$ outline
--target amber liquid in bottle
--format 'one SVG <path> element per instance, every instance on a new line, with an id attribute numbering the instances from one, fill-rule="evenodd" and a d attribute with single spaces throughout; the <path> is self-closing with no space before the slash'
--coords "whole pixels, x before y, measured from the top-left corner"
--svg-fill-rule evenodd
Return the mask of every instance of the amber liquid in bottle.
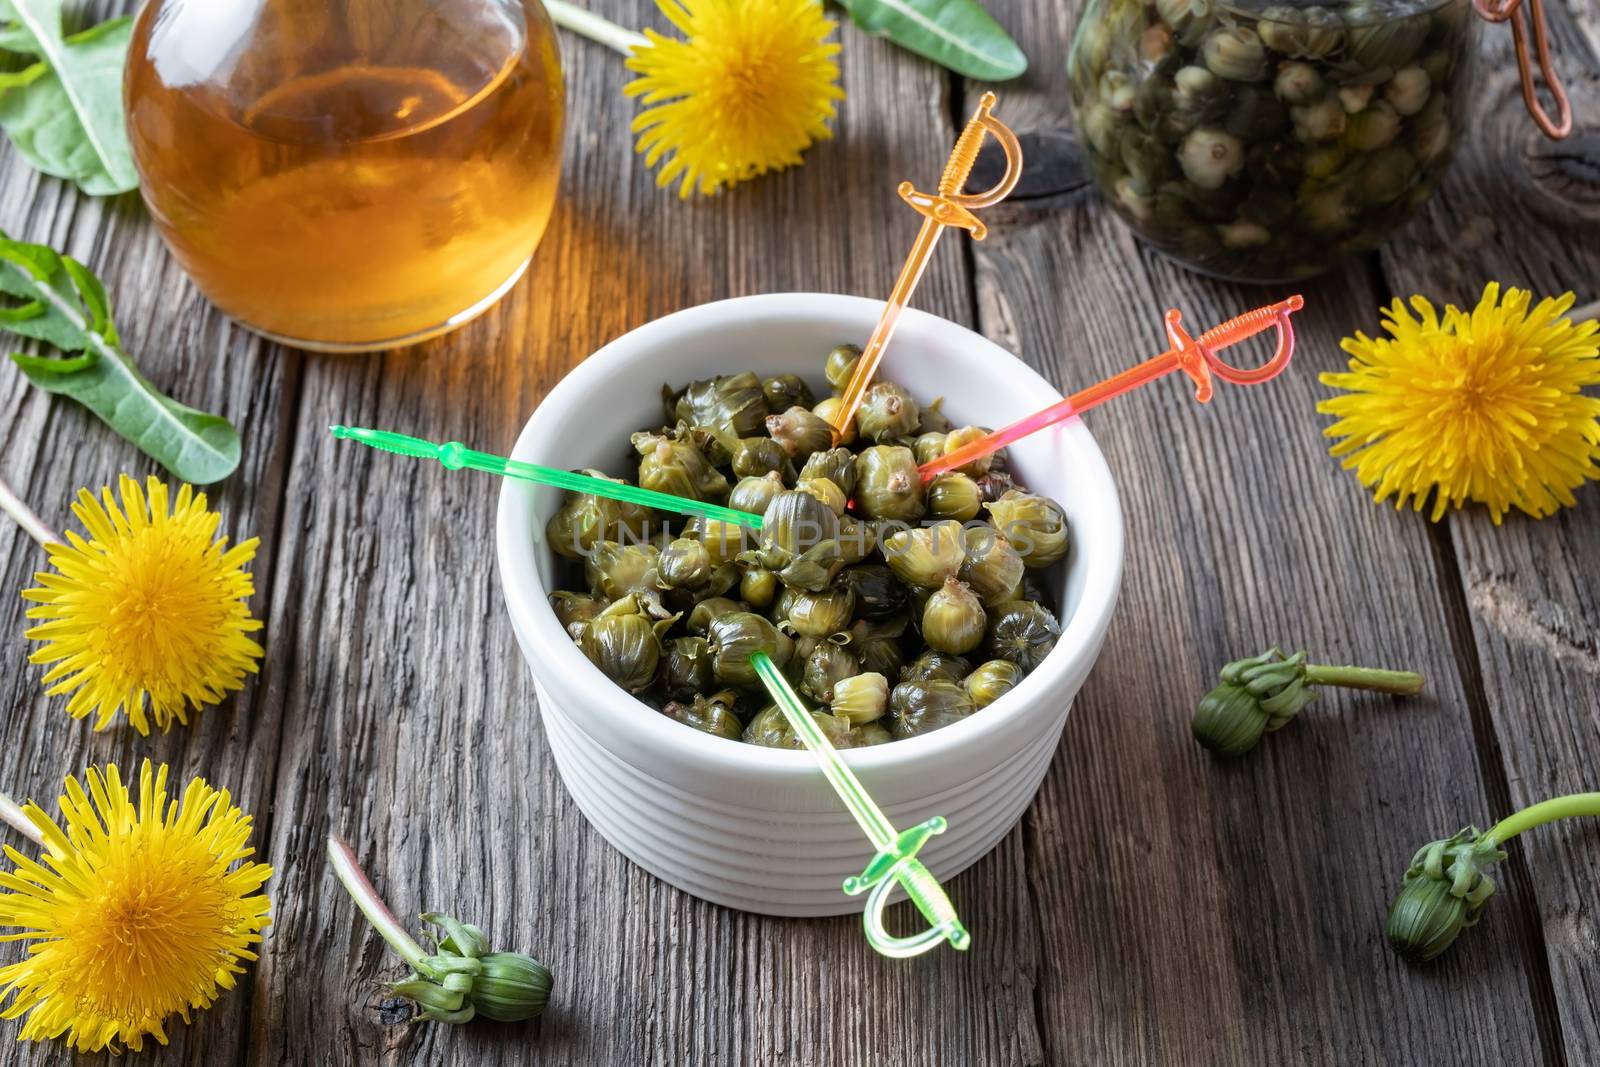
<path id="1" fill-rule="evenodd" d="M 553 32 L 538 0 L 344 0 L 152 0 L 138 18 L 127 77 L 129 127 L 146 202 L 171 249 L 202 291 L 227 314 L 258 331 L 303 347 L 354 350 L 406 343 L 439 333 L 483 310 L 521 275 L 548 222 L 559 174 L 563 91 Z"/>

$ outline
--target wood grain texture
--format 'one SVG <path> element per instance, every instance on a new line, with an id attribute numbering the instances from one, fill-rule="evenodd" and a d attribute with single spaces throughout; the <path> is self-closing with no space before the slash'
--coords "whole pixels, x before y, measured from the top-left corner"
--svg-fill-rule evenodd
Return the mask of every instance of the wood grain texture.
<path id="1" fill-rule="evenodd" d="M 688 898 L 634 868 L 588 827 L 558 782 L 492 566 L 495 481 L 420 467 L 328 439 L 329 422 L 382 426 L 503 451 L 552 385 L 589 351 L 649 319 L 707 300 L 782 289 L 885 293 L 919 221 L 893 195 L 899 179 L 932 180 L 977 89 L 845 26 L 845 102 L 832 139 L 811 150 L 804 168 L 686 204 L 657 189 L 632 152 L 620 57 L 564 36 L 569 108 L 562 200 L 529 275 L 494 312 L 445 340 L 372 358 L 307 357 L 263 344 L 212 311 L 166 255 L 135 198 L 92 202 L 0 152 L 0 228 L 77 254 L 108 281 L 129 348 L 160 387 L 238 423 L 246 448 L 242 469 L 214 494 L 232 536 L 261 535 L 255 612 L 267 622 L 262 676 L 195 726 L 148 740 L 71 721 L 23 663 L 19 599 L 43 553 L 8 524 L 0 526 L 0 623 L 14 644 L 0 663 L 6 790 L 43 797 L 88 761 L 160 759 L 229 787 L 256 817 L 276 920 L 246 982 L 141 1062 L 157 1065 L 723 1065 L 1388 1064 L 1595 1063 L 1596 832 L 1579 828 L 1529 840 L 1503 899 L 1455 955 L 1424 972 L 1400 966 L 1380 936 L 1384 908 L 1412 848 L 1500 805 L 1579 785 L 1596 760 L 1596 500 L 1559 519 L 1492 529 L 1469 515 L 1440 529 L 1377 509 L 1323 451 L 1314 372 L 1338 366 L 1337 339 L 1396 288 L 1434 292 L 1525 263 L 1529 282 L 1600 289 L 1593 252 L 1560 245 L 1563 202 L 1593 215 L 1592 159 L 1511 132 L 1497 82 L 1483 150 L 1465 157 L 1435 206 L 1387 255 L 1311 285 L 1293 375 L 1260 391 L 1224 388 L 1208 409 L 1165 382 L 1090 417 L 1123 492 L 1130 546 L 1123 604 L 1037 803 L 999 849 L 948 886 L 977 940 L 972 951 L 895 964 L 870 953 L 854 920 L 784 921 L 733 912 Z M 1028 78 L 1004 89 L 1000 113 L 1028 136 L 1031 170 L 981 247 L 946 242 L 918 291 L 917 306 L 978 327 L 1065 387 L 1161 348 L 1160 311 L 1174 304 L 1197 326 L 1267 299 L 1263 292 L 1197 279 L 1140 247 L 1094 198 L 1074 151 L 1062 68 L 1077 3 L 991 4 L 1031 57 Z M 402 972 L 327 873 L 322 841 L 330 830 L 345 834 L 399 915 L 443 908 L 546 960 L 557 977 L 552 1010 L 536 1025 L 413 1026 L 380 986 Z M 1428 697 L 1408 703 L 1334 693 L 1240 765 L 1215 764 L 1188 739 L 1187 714 L 1217 665 L 1278 640 L 1334 658 L 1411 665 L 1429 674 Z M 0 367 L 0 474 L 60 527 L 73 490 L 150 467 L 85 413 Z M 1535 206 L 1497 235 L 1480 220 L 1504 175 L 1537 188 Z M 63 1049 L 0 1042 L 0 1067 L 68 1062 Z M 627 25 L 662 25 L 645 0 L 604 0 L 593 7 Z"/>
<path id="2" fill-rule="evenodd" d="M 1600 788 L 1600 489 L 1592 484 L 1577 493 L 1577 506 L 1540 521 L 1515 513 L 1497 527 L 1480 508 L 1456 512 L 1436 534 L 1445 569 L 1459 573 L 1457 650 L 1472 676 L 1469 686 L 1483 772 L 1490 780 L 1488 812 L 1436 810 L 1443 831 L 1471 821 L 1483 823 L 1550 796 Z M 1572 289 L 1580 305 L 1600 297 L 1600 53 L 1593 35 L 1595 10 L 1573 9 L 1587 15 L 1589 38 L 1563 5 L 1548 7 L 1554 50 L 1578 119 L 1570 138 L 1549 142 L 1532 125 L 1520 97 L 1509 32 L 1488 30 L 1474 130 L 1444 187 L 1419 220 L 1382 253 L 1382 273 L 1395 293 L 1421 292 L 1436 301 L 1471 307 L 1489 280 L 1531 289 L 1535 299 Z M 1533 913 L 1544 953 L 1528 971 L 1549 1060 L 1574 1065 L 1600 1063 L 1600 826 L 1569 823 L 1527 835 L 1513 847 L 1504 904 Z M 1476 976 L 1486 967 L 1472 945 L 1460 963 Z M 1432 804 L 1419 789 L 1412 803 Z"/>

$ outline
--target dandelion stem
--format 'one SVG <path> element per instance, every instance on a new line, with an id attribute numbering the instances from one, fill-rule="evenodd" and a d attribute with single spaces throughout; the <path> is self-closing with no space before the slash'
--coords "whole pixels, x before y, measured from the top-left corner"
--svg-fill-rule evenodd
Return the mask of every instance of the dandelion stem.
<path id="1" fill-rule="evenodd" d="M 558 0 L 545 0 L 545 8 L 555 24 L 611 48 L 625 56 L 631 56 L 636 48 L 649 46 L 649 40 L 642 35 L 622 27 L 573 4 Z"/>
<path id="2" fill-rule="evenodd" d="M 8 795 L 0 792 L 0 819 L 37 844 L 43 846 L 45 842 L 44 834 L 28 817 L 22 808 Z"/>
<path id="3" fill-rule="evenodd" d="M 408 934 L 379 895 L 359 865 L 351 847 L 339 837 L 330 836 L 328 840 L 328 853 L 336 876 L 370 923 L 391 947 L 398 953 L 417 971 L 425 975 L 433 975 L 433 970 L 426 964 L 427 954 L 419 943 Z"/>
<path id="4" fill-rule="evenodd" d="M 1495 844 L 1503 843 L 1523 832 L 1556 820 L 1581 816 L 1600 816 L 1600 792 L 1573 794 L 1544 801 L 1533 805 L 1504 819 L 1489 830 L 1485 837 Z"/>
<path id="5" fill-rule="evenodd" d="M 1422 676 L 1413 672 L 1349 666 L 1339 666 L 1308 664 L 1305 669 L 1305 679 L 1314 684 L 1368 690 L 1403 695 L 1413 695 L 1421 691 L 1424 683 Z"/>
<path id="6" fill-rule="evenodd" d="M 11 489 L 4 480 L 0 478 L 0 509 L 13 518 L 22 529 L 42 545 L 60 543 L 60 539 L 44 523 Z"/>

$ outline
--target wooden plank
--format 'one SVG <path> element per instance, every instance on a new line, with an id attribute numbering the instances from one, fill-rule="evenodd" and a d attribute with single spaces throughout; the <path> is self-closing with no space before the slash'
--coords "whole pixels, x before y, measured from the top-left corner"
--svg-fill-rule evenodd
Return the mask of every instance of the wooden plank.
<path id="1" fill-rule="evenodd" d="M 241 468 L 207 496 L 223 516 L 221 532 L 235 541 L 258 534 L 264 543 L 255 565 L 255 613 L 266 620 L 268 660 L 275 654 L 275 618 L 265 613 L 273 586 L 272 560 L 286 457 L 277 449 L 298 389 L 300 360 L 245 333 L 211 309 L 166 254 L 135 195 L 110 200 L 86 198 L 64 183 L 37 175 L 5 144 L 0 147 L 0 229 L 17 238 L 49 244 L 80 259 L 106 282 L 125 346 L 156 385 L 186 403 L 224 415 L 236 423 L 245 444 Z M 63 777 L 109 761 L 134 774 L 142 758 L 169 763 L 178 787 L 194 774 L 230 790 L 242 808 L 258 817 L 255 844 L 264 849 L 279 726 L 258 682 L 248 682 L 241 694 L 201 713 L 191 727 L 142 738 L 122 719 L 101 734 L 64 714 L 66 698 L 45 698 L 38 680 L 43 669 L 26 664 L 24 603 L 17 595 L 45 565 L 44 552 L 8 520 L 0 520 L 0 628 L 7 652 L 0 660 L 0 700 L 9 711 L 0 725 L 0 743 L 9 754 L 0 788 L 18 798 L 31 796 L 54 813 Z M 7 361 L 0 371 L 0 473 L 58 532 L 76 524 L 68 508 L 79 487 L 113 486 L 122 471 L 141 479 L 160 470 L 81 407 L 33 388 Z M 225 996 L 191 1025 L 170 1026 L 171 1047 L 144 1055 L 150 1063 L 224 1064 L 237 1061 L 250 1005 L 248 987 Z M 7 1023 L 0 1058 L 3 1067 L 62 1062 L 64 1050 L 52 1044 L 23 1044 L 12 1040 L 17 1023 Z M 82 12 L 85 22 L 97 21 L 131 4 L 98 4 Z M 6 963 L 22 957 L 23 945 L 10 943 L 0 953 Z M 7 843 L 23 844 L 8 830 Z"/>
<path id="2" fill-rule="evenodd" d="M 1467 821 L 1490 820 L 1551 795 L 1596 789 L 1600 742 L 1600 486 L 1590 485 L 1577 492 L 1578 506 L 1538 522 L 1517 513 L 1497 528 L 1478 507 L 1456 513 L 1437 532 L 1442 557 L 1465 583 L 1457 604 L 1459 651 L 1478 677 L 1469 692 L 1486 772 L 1490 777 L 1489 810 L 1436 810 L 1441 833 Z M 1531 289 L 1536 298 L 1575 289 L 1579 305 L 1600 296 L 1600 56 L 1593 6 L 1578 4 L 1571 11 L 1586 15 L 1588 39 L 1562 4 L 1548 7 L 1558 68 L 1564 73 L 1578 122 L 1567 141 L 1549 142 L 1531 124 L 1520 97 L 1508 31 L 1487 29 L 1475 128 L 1441 193 L 1419 221 L 1383 257 L 1382 271 L 1397 293 L 1421 292 L 1433 300 L 1471 307 L 1489 279 Z M 1594 827 L 1569 824 L 1528 835 L 1515 847 L 1503 883 L 1510 908 L 1535 909 L 1546 951 L 1529 965 L 1527 984 L 1543 1002 L 1547 1047 L 1564 1046 L 1565 1064 L 1600 1063 L 1600 984 L 1594 964 L 1600 944 L 1600 860 Z M 1476 978 L 1488 967 L 1471 944 L 1459 964 Z M 1485 924 L 1512 921 L 1512 915 L 1491 913 Z M 1363 323 L 1372 332 L 1377 316 L 1368 314 Z"/>
<path id="3" fill-rule="evenodd" d="M 1440 811 L 1476 811 L 1487 801 L 1439 584 L 1454 577 L 1436 568 L 1426 527 L 1370 508 L 1325 453 L 1315 373 L 1339 365 L 1337 337 L 1379 299 L 1360 262 L 1304 287 L 1309 308 L 1296 319 L 1301 345 L 1292 373 L 1258 391 L 1221 386 L 1211 407 L 1200 409 L 1182 383 L 1160 383 L 1087 417 L 1122 487 L 1129 540 L 1123 598 L 1104 656 L 1080 697 L 1042 794 L 1024 820 L 1024 852 L 1036 889 L 1041 941 L 1036 964 L 1047 1063 L 1432 1063 L 1446 1046 L 1452 1063 L 1537 1063 L 1542 1057 L 1522 971 L 1540 958 L 1538 939 L 1507 913 L 1474 934 L 1470 953 L 1421 973 L 1404 967 L 1381 935 L 1386 906 L 1412 850 L 1441 831 Z M 981 327 L 1062 386 L 1089 382 L 1165 347 L 1159 314 L 1176 305 L 1196 330 L 1281 292 L 1219 283 L 1186 272 L 1139 244 L 1088 191 L 1071 163 L 1055 175 L 1033 175 L 1038 193 L 990 212 L 991 235 L 975 255 Z M 1306 647 L 1332 660 L 1415 666 L 1430 679 L 1427 697 L 1404 705 L 1357 695 L 1329 695 L 1245 761 L 1216 763 L 1190 739 L 1186 720 L 1220 663 L 1277 642 Z M 1032 59 L 1025 84 L 1003 90 L 1000 113 L 1020 129 L 1038 131 L 1055 158 L 1068 120 L 1065 54 L 1079 5 L 1039 5 L 1001 14 Z"/>
<path id="4" fill-rule="evenodd" d="M 590 830 L 562 791 L 536 721 L 532 690 L 502 610 L 491 558 L 496 482 L 424 469 L 327 440 L 322 428 L 334 421 L 383 426 L 506 449 L 540 397 L 583 354 L 647 319 L 694 303 L 742 293 L 797 289 L 884 293 L 919 223 L 893 194 L 902 176 L 933 180 L 953 138 L 946 76 L 925 63 L 847 30 L 846 103 L 835 139 L 812 150 L 803 169 L 687 205 L 655 189 L 623 132 L 634 109 L 618 92 L 627 76 L 617 56 L 565 38 L 570 123 L 563 201 L 529 278 L 490 318 L 425 349 L 368 360 L 312 360 L 296 425 L 274 613 L 282 619 L 267 688 L 286 722 L 271 846 L 285 908 L 255 978 L 249 1062 L 491 1064 L 752 1063 L 1042 1063 L 1033 1024 L 1032 927 L 1017 840 L 953 890 L 968 919 L 986 934 L 971 955 L 892 965 L 866 948 L 855 919 L 797 923 L 740 914 L 695 901 L 634 869 Z M 400 914 L 447 907 L 491 930 L 497 942 L 539 952 L 557 975 L 554 1007 L 538 1027 L 405 1028 L 388 1021 L 376 983 L 400 972 L 327 875 L 320 841 L 331 827 L 347 834 Z M 970 285 L 955 247 L 942 250 L 916 300 L 920 306 L 970 322 Z M 657 21 L 637 2 L 596 5 L 627 24 Z"/>

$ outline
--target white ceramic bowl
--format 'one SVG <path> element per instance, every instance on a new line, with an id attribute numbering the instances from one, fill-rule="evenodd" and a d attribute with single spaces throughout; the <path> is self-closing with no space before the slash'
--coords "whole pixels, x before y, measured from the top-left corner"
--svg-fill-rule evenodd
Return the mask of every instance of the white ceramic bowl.
<path id="1" fill-rule="evenodd" d="M 547 603 L 557 562 L 544 543 L 543 529 L 563 494 L 508 480 L 502 492 L 497 525 L 499 565 L 510 618 L 533 676 L 549 744 L 567 789 L 593 826 L 627 856 L 654 875 L 698 897 L 748 911 L 801 917 L 860 911 L 862 901 L 844 896 L 840 881 L 859 872 L 874 852 L 805 752 L 772 750 L 705 735 L 661 716 L 614 685 L 571 643 Z M 949 830 L 928 842 L 920 856 L 937 877 L 949 878 L 989 852 L 1018 819 L 1040 786 L 1072 701 L 1101 647 L 1119 590 L 1124 532 L 1117 494 L 1102 455 L 1082 423 L 1074 420 L 1011 446 L 1012 467 L 1027 485 L 1060 501 L 1070 517 L 1074 541 L 1068 561 L 1048 574 L 1064 625 L 1057 647 L 1020 685 L 980 713 L 927 735 L 842 754 L 894 824 L 903 830 L 936 814 L 947 817 Z M 646 324 L 607 345 L 572 371 L 539 406 L 515 445 L 514 458 L 568 468 L 593 467 L 619 473 L 629 432 L 661 421 L 659 386 L 750 368 L 763 375 L 799 372 L 818 386 L 824 353 L 844 340 L 864 341 L 879 315 L 881 303 L 854 296 L 797 293 L 747 297 L 699 306 Z M 1061 398 L 1045 380 L 998 346 L 963 327 L 921 312 L 907 311 L 886 357 L 881 374 L 906 386 L 922 402 L 945 396 L 945 410 L 956 424 L 1002 425 Z"/>

